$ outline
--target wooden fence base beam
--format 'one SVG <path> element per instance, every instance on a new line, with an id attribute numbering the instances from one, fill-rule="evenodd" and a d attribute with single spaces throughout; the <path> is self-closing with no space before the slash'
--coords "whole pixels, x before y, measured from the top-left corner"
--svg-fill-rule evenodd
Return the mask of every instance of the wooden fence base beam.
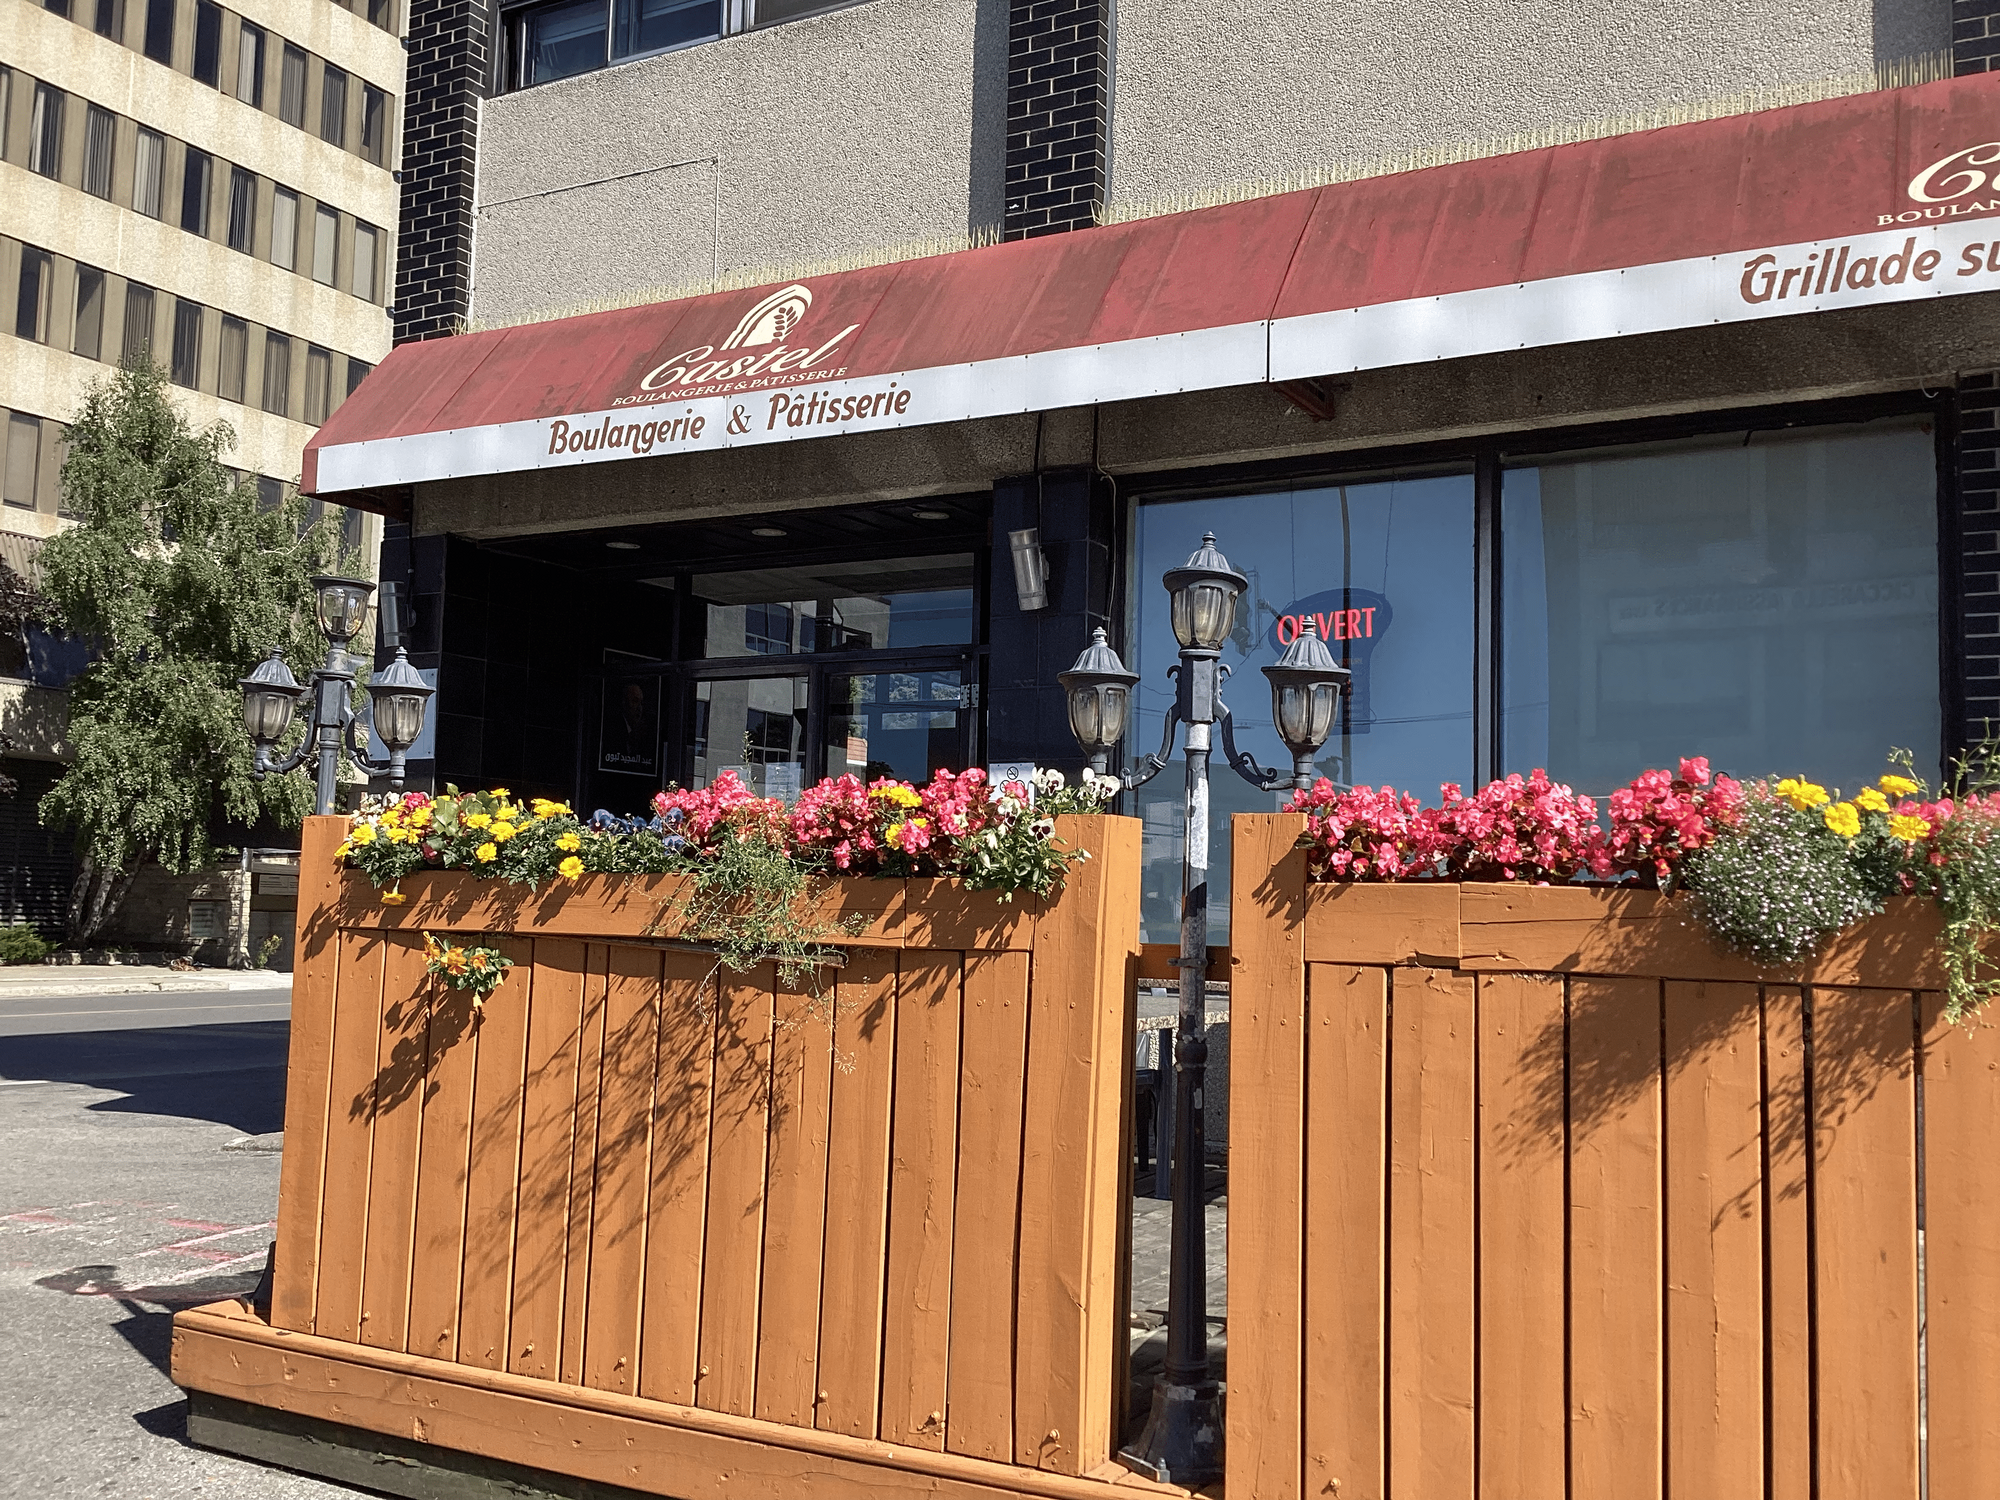
<path id="1" fill-rule="evenodd" d="M 509 1479 L 556 1494 L 614 1500 L 636 1495 L 701 1500 L 1132 1500 L 1140 1493 L 1183 1498 L 1187 1491 L 1105 1477 L 1075 1477 L 706 1411 L 273 1329 L 233 1302 L 177 1314 L 173 1339 L 172 1378 L 191 1392 L 190 1436 L 197 1442 L 391 1494 L 487 1496 L 521 1493 L 502 1487 Z M 398 1488 L 428 1473 L 432 1489 Z"/>

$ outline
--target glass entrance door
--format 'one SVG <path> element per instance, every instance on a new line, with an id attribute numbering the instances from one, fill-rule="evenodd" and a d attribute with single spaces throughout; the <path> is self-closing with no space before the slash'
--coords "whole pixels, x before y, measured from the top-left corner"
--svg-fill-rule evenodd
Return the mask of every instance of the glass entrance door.
<path id="1" fill-rule="evenodd" d="M 867 782 L 886 776 L 922 784 L 938 769 L 964 769 L 969 708 L 966 671 L 961 663 L 826 674 L 826 708 L 823 719 L 824 775 L 852 774 Z"/>
<path id="2" fill-rule="evenodd" d="M 701 680 L 694 683 L 688 749 L 692 767 L 687 783 L 698 788 L 709 784 L 730 769 L 756 794 L 794 801 L 806 782 L 813 673 L 788 674 Z"/>

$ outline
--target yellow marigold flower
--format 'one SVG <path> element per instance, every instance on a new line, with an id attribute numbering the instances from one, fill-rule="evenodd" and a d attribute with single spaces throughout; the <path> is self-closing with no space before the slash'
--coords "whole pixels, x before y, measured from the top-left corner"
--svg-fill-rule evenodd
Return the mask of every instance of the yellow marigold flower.
<path id="1" fill-rule="evenodd" d="M 1896 774 L 1886 774 L 1879 780 L 1878 785 L 1882 792 L 1892 797 L 1903 797 L 1912 796 L 1919 792 L 1920 784 L 1913 780 Z"/>
<path id="2" fill-rule="evenodd" d="M 390 828 L 396 827 L 401 821 L 401 815 L 398 809 L 390 808 L 382 813 L 379 820 L 382 826 Z"/>
<path id="3" fill-rule="evenodd" d="M 1823 811 L 1823 817 L 1827 827 L 1841 837 L 1854 838 L 1860 831 L 1860 819 L 1858 809 L 1851 803 L 1843 802 L 1828 806 Z"/>
<path id="4" fill-rule="evenodd" d="M 1889 822 L 1891 835 L 1907 842 L 1914 842 L 1928 836 L 1931 831 L 1931 823 L 1920 817 L 1909 815 L 1898 814 L 1891 816 Z"/>
<path id="5" fill-rule="evenodd" d="M 373 843 L 376 838 L 376 829 L 372 824 L 362 823 L 354 828 L 349 836 L 349 841 L 358 846 L 365 846 Z"/>
<path id="6" fill-rule="evenodd" d="M 567 853 L 573 853 L 581 848 L 581 834 L 573 830 L 560 835 L 555 841 L 556 847 Z"/>
<path id="7" fill-rule="evenodd" d="M 901 822 L 897 822 L 888 826 L 884 831 L 883 840 L 892 848 L 900 849 L 905 825 Z"/>
<path id="8" fill-rule="evenodd" d="M 1784 778 L 1777 783 L 1775 789 L 1777 795 L 1787 801 L 1797 810 L 1806 810 L 1826 804 L 1830 799 L 1824 787 L 1799 778 Z"/>
<path id="9" fill-rule="evenodd" d="M 421 806 L 412 813 L 410 820 L 412 826 L 418 828 L 428 827 L 432 820 L 432 809 L 428 806 Z"/>
<path id="10" fill-rule="evenodd" d="M 581 876 L 584 872 L 583 862 L 577 856 L 573 854 L 561 861 L 558 867 L 559 873 L 565 878 L 574 880 Z"/>
<path id="11" fill-rule="evenodd" d="M 484 973 L 488 967 L 488 960 L 486 954 L 482 951 L 476 951 L 471 954 L 469 959 L 470 967 L 476 972 Z"/>
<path id="12" fill-rule="evenodd" d="M 544 798 L 534 798 L 532 804 L 533 816 L 538 820 L 546 820 L 567 814 L 571 811 L 567 804 Z"/>
<path id="13" fill-rule="evenodd" d="M 486 829 L 494 820 L 488 813 L 473 813 L 465 816 L 462 821 L 464 826 L 476 829 Z"/>
<path id="14" fill-rule="evenodd" d="M 489 791 L 488 796 L 493 799 L 499 801 L 503 801 L 509 798 L 511 794 L 509 790 L 505 788 L 494 788 Z"/>
<path id="15" fill-rule="evenodd" d="M 463 973 L 466 967 L 467 957 L 465 950 L 457 947 L 451 947 L 444 956 L 444 964 L 448 972 L 455 975 Z"/>
<path id="16" fill-rule="evenodd" d="M 874 788 L 872 795 L 900 807 L 908 808 L 921 805 L 921 797 L 910 787 L 899 785 Z"/>
<path id="17" fill-rule="evenodd" d="M 380 892 L 380 903 L 387 905 L 397 905 L 404 904 L 408 899 L 407 894 L 395 889 Z"/>
<path id="18" fill-rule="evenodd" d="M 1853 801 L 1862 810 L 1872 812 L 1886 812 L 1889 808 L 1888 800 L 1881 791 L 1874 788 L 1868 788 L 1857 794 Z"/>
<path id="19" fill-rule="evenodd" d="M 490 862 L 496 858 L 498 852 L 497 845 L 491 841 L 479 845 L 475 852 L 475 858 L 480 862 Z"/>
<path id="20" fill-rule="evenodd" d="M 504 821 L 495 821 L 489 831 L 492 839 L 497 843 L 506 842 L 515 836 L 518 831 L 514 824 Z"/>

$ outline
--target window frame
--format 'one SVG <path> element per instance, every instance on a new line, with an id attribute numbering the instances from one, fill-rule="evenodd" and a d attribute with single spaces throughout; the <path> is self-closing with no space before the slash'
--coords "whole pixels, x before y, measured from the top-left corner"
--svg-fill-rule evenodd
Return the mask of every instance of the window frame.
<path id="1" fill-rule="evenodd" d="M 257 214 L 257 175 L 244 168 L 232 165 L 230 169 L 229 197 L 225 227 L 225 242 L 230 249 L 253 255 Z"/>
<path id="2" fill-rule="evenodd" d="M 238 42 L 236 92 L 237 99 L 258 110 L 263 110 L 267 34 L 264 29 L 249 21 L 240 21 Z M 243 92 L 247 65 L 251 90 L 247 98 Z"/>
<path id="3" fill-rule="evenodd" d="M 200 382 L 202 333 L 205 319 L 202 305 L 185 298 L 176 298 L 168 369 L 170 380 L 186 389 L 198 391 Z"/>
<path id="4" fill-rule="evenodd" d="M 217 161 L 213 154 L 191 144 L 184 144 L 184 150 L 179 228 L 206 240 L 210 237 L 211 210 Z"/>
<path id="5" fill-rule="evenodd" d="M 30 108 L 28 170 L 53 181 L 61 181 L 63 134 L 66 92 L 38 79 Z"/>
<path id="6" fill-rule="evenodd" d="M 308 90 L 308 72 L 309 54 L 289 41 L 283 41 L 280 51 L 280 79 L 277 103 L 277 113 L 282 122 L 304 130 Z M 291 111 L 292 87 L 294 76 L 293 62 L 296 61 L 296 119 Z"/>
<path id="7" fill-rule="evenodd" d="M 104 313 L 108 290 L 106 273 L 101 269 L 78 261 L 75 265 L 75 288 L 73 297 L 70 353 L 97 361 L 102 359 Z M 90 335 L 87 341 L 84 337 L 87 319 L 90 326 Z"/>
<path id="8" fill-rule="evenodd" d="M 144 284 L 128 281 L 121 313 L 120 363 L 140 358 L 151 358 L 154 336 L 157 330 L 157 295 L 154 288 Z M 135 340 L 135 311 L 141 307 L 145 310 L 136 331 L 140 336 Z"/>
<path id="9" fill-rule="evenodd" d="M 148 0 L 141 50 L 144 56 L 165 66 L 172 67 L 178 25 L 177 0 Z"/>
<path id="10" fill-rule="evenodd" d="M 196 0 L 194 36 L 190 65 L 190 76 L 205 86 L 221 90 L 221 41 L 223 10 L 214 0 Z"/>
<path id="11" fill-rule="evenodd" d="M 272 264 L 289 271 L 297 272 L 299 224 L 301 217 L 301 196 L 296 190 L 274 183 L 271 236 L 269 258 Z M 281 244 L 285 253 L 284 259 L 278 258 Z M 285 232 L 280 232 L 281 222 Z"/>
<path id="12" fill-rule="evenodd" d="M 864 4 L 868 0 L 832 0 L 801 13 L 762 22 L 756 17 L 757 0 L 721 0 L 722 24 L 718 33 L 660 47 L 620 55 L 615 53 L 616 7 L 619 0 L 604 0 L 605 60 L 596 67 L 563 77 L 573 78 L 751 32 L 808 19 Z M 527 23 L 532 15 L 573 4 L 576 0 L 528 0 L 498 8 L 494 23 L 493 61 L 490 82 L 494 93 L 511 93 L 563 80 L 524 81 L 527 62 L 524 43 Z"/>
<path id="13" fill-rule="evenodd" d="M 321 140 L 345 151 L 347 138 L 347 102 L 349 91 L 349 76 L 348 71 L 322 59 L 321 104 L 318 134 Z"/>
<path id="14" fill-rule="evenodd" d="M 82 190 L 105 201 L 112 200 L 115 178 L 117 115 L 94 102 L 86 102 L 85 140 L 82 169 Z"/>
<path id="15" fill-rule="evenodd" d="M 290 372 L 292 339 L 288 336 L 267 328 L 260 384 L 260 406 L 263 411 L 286 419 L 290 419 Z M 277 405 L 272 405 L 274 386 Z"/>

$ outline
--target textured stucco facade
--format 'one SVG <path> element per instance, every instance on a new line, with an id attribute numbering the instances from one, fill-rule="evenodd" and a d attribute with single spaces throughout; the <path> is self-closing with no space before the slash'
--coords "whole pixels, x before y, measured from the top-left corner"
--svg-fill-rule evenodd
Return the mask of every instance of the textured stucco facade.
<path id="1" fill-rule="evenodd" d="M 1528 6 L 1483 0 L 1427 9 L 1375 3 L 1220 7 L 1203 0 L 1118 0 L 1114 37 L 1111 200 L 1130 203 L 1461 143 L 1469 144 L 1832 77 L 1944 51 L 1952 44 L 1950 0 L 1680 0 L 1662 5 Z"/>
<path id="2" fill-rule="evenodd" d="M 919 241 L 946 242 L 999 224 L 1002 214 L 1007 0 L 870 0 L 859 5 L 490 99 L 481 111 L 473 319 L 507 318 L 657 286 L 691 286 L 720 270 L 821 261 Z"/>

